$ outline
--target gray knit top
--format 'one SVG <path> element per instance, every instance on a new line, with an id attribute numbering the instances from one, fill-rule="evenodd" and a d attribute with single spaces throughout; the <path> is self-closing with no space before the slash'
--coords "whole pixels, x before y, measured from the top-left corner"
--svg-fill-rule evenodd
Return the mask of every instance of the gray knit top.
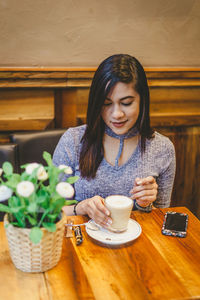
<path id="1" fill-rule="evenodd" d="M 152 176 L 155 178 L 158 185 L 158 191 L 157 198 L 153 205 L 156 207 L 169 207 L 175 172 L 175 151 L 172 142 L 166 137 L 156 132 L 153 139 L 146 139 L 146 147 L 145 152 L 141 155 L 141 148 L 139 143 L 129 159 L 123 165 L 119 166 L 118 165 L 112 166 L 103 158 L 97 171 L 95 178 L 90 180 L 81 177 L 79 170 L 79 158 L 81 147 L 81 139 L 85 131 L 86 125 L 70 128 L 62 136 L 55 150 L 53 157 L 53 162 L 56 166 L 63 164 L 70 166 L 73 171 L 73 175 L 79 175 L 79 180 L 74 184 L 75 192 L 75 199 L 79 201 L 98 195 L 104 198 L 110 195 L 118 194 L 128 196 L 130 197 L 129 191 L 133 188 L 134 181 L 136 177 L 143 178 L 148 176 Z"/>

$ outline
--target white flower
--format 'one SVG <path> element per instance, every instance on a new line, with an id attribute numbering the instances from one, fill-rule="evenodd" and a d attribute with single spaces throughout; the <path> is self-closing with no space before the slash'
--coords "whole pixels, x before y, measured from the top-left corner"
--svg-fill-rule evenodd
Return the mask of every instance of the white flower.
<path id="1" fill-rule="evenodd" d="M 65 174 L 71 175 L 73 172 L 71 167 L 66 165 L 59 165 L 59 167 L 58 168 L 64 171 Z"/>
<path id="2" fill-rule="evenodd" d="M 34 191 L 34 186 L 32 182 L 28 181 L 24 181 L 20 182 L 17 186 L 17 193 L 21 196 L 25 197 L 29 197 Z"/>
<path id="3" fill-rule="evenodd" d="M 0 167 L 0 177 L 2 175 L 3 171 L 2 167 L 1 169 Z"/>
<path id="4" fill-rule="evenodd" d="M 27 165 L 25 170 L 28 175 L 29 173 L 29 175 L 33 173 L 31 172 L 33 172 L 35 168 L 39 167 L 39 164 L 37 163 L 31 163 Z"/>
<path id="5" fill-rule="evenodd" d="M 4 185 L 1 185 L 0 188 L 0 201 L 2 201 L 6 200 L 10 198 L 13 192 L 11 189 Z"/>
<path id="6" fill-rule="evenodd" d="M 72 198 L 74 194 L 74 189 L 71 184 L 70 184 L 66 182 L 61 182 L 57 184 L 56 189 L 57 192 L 61 197 L 66 198 Z"/>
<path id="7" fill-rule="evenodd" d="M 48 174 L 42 165 L 38 170 L 37 173 L 37 178 L 40 180 L 46 180 L 48 178 Z"/>

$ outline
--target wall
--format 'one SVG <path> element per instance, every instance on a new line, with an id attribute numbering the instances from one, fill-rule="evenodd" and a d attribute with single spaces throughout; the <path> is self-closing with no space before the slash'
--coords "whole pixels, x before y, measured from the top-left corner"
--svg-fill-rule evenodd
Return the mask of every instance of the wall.
<path id="1" fill-rule="evenodd" d="M 200 0 L 194 0 L 109 0 L 61 0 L 57 1 L 49 0 L 22 0 L 18 1 L 12 0 L 0 0 L 0 67 L 26 66 L 30 67 L 53 66 L 97 66 L 101 60 L 112 54 L 121 52 L 134 55 L 146 66 L 200 66 L 200 57 L 199 53 L 200 45 L 199 33 L 200 23 Z"/>
<path id="2" fill-rule="evenodd" d="M 151 120 L 156 129 L 170 137 L 175 144 L 177 157 L 177 170 L 172 199 L 172 206 L 186 206 L 200 218 L 200 191 L 199 187 L 200 167 L 200 57 L 199 53 L 200 45 L 199 33 L 200 23 L 200 0 L 109 0 L 60 0 L 56 2 L 52 0 L 0 0 L 0 142 L 8 142 L 8 133 L 13 130 L 20 130 L 43 129 L 55 127 L 66 127 L 79 124 L 85 121 L 88 91 L 95 67 L 106 57 L 114 53 L 128 53 L 137 57 L 146 68 L 151 94 Z M 75 71 L 71 67 L 87 67 Z M 161 67 L 160 71 L 154 67 Z"/>

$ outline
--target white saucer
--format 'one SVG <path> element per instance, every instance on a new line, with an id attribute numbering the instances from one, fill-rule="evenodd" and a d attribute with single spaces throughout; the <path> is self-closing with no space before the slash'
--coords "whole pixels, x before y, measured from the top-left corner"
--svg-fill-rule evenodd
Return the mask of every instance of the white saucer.
<path id="1" fill-rule="evenodd" d="M 111 245 L 116 246 L 124 244 L 132 241 L 139 237 L 142 231 L 140 224 L 135 221 L 136 220 L 130 219 L 129 220 L 128 226 L 127 230 L 121 233 L 114 233 L 98 225 L 92 220 L 89 221 L 86 225 L 86 231 L 89 236 L 95 240 L 106 245 Z"/>

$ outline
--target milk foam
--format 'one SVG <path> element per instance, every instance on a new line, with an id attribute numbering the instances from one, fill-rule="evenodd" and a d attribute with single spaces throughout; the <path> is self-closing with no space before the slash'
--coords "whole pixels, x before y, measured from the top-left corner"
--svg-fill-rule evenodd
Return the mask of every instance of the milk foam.
<path id="1" fill-rule="evenodd" d="M 107 197 L 105 201 L 106 201 L 106 203 L 114 208 L 124 208 L 128 206 L 132 205 L 133 202 L 132 199 L 129 198 L 124 196 L 118 195 L 115 195 Z"/>

